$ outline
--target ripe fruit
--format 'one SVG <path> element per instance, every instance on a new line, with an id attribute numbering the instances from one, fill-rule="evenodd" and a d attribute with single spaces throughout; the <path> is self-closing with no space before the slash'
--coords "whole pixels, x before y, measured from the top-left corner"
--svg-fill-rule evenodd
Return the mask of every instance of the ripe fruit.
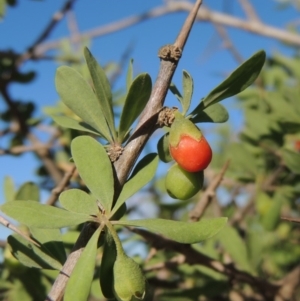
<path id="1" fill-rule="evenodd" d="M 174 164 L 169 170 L 166 176 L 165 184 L 168 194 L 173 198 L 182 200 L 186 200 L 194 196 L 202 187 L 204 178 L 203 171 L 192 173 L 188 172 L 180 167 L 178 164 Z"/>
<path id="2" fill-rule="evenodd" d="M 176 162 L 185 170 L 191 172 L 195 172 L 203 170 L 208 166 L 211 161 L 212 157 L 212 151 L 207 141 L 200 130 L 196 127 L 194 123 L 189 120 L 184 118 L 179 112 L 175 112 L 175 120 L 172 125 L 170 130 L 169 141 L 169 146 L 171 155 Z"/>

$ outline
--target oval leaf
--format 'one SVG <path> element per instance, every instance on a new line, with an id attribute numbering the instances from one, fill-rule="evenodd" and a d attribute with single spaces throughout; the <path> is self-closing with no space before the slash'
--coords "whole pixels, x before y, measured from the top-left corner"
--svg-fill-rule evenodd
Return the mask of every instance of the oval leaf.
<path id="1" fill-rule="evenodd" d="M 84 48 L 84 54 L 87 64 L 93 83 L 94 89 L 103 113 L 108 125 L 110 130 L 113 135 L 114 139 L 116 138 L 116 132 L 114 122 L 111 87 L 104 71 L 93 56 L 87 47 Z"/>
<path id="2" fill-rule="evenodd" d="M 101 107 L 97 98 L 92 89 L 82 76 L 75 70 L 66 66 L 62 66 L 57 69 L 55 81 L 57 91 L 61 98 L 64 103 L 78 116 L 85 122 L 98 131 L 103 137 L 109 141 L 113 141 L 112 140 L 109 129 Z"/>
<path id="3" fill-rule="evenodd" d="M 61 228 L 65 227 L 74 226 L 85 222 L 91 220 L 89 216 L 85 214 L 78 214 L 71 212 L 55 207 L 41 204 L 34 201 L 14 201 L 3 204 L 0 208 L 2 212 L 19 222 L 29 227 L 46 228 Z"/>
<path id="4" fill-rule="evenodd" d="M 71 144 L 71 149 L 72 155 L 79 173 L 81 177 L 93 195 L 103 206 L 106 212 L 110 212 L 113 200 L 114 190 L 114 182 L 113 178 L 112 165 L 106 152 L 103 146 L 94 139 L 88 136 L 81 136 L 74 139 Z"/>
<path id="5" fill-rule="evenodd" d="M 114 222 L 117 224 L 126 226 L 141 227 L 146 229 L 149 231 L 157 233 L 180 243 L 191 244 L 200 242 L 207 239 L 211 237 L 217 233 L 225 226 L 228 218 L 223 218 L 208 219 L 204 219 L 198 222 L 190 223 L 192 222 L 186 222 L 170 220 L 158 219 L 146 219 L 142 220 L 120 221 Z"/>
<path id="6" fill-rule="evenodd" d="M 82 131 L 88 132 L 94 134 L 98 136 L 103 136 L 98 131 L 93 128 L 88 124 L 82 121 L 79 121 L 74 119 L 67 116 L 51 115 L 50 115 L 53 120 L 60 126 L 63 127 L 77 130 Z"/>
<path id="7" fill-rule="evenodd" d="M 151 93 L 152 87 L 152 83 L 151 78 L 148 73 L 143 73 L 136 77 L 131 85 L 126 98 L 122 112 L 120 121 L 119 130 L 119 142 L 123 142 L 125 136 L 131 126 L 136 119 L 140 114 L 144 108 L 149 99 Z"/>
<path id="8" fill-rule="evenodd" d="M 158 157 L 156 153 L 152 153 L 147 155 L 141 160 L 139 162 L 136 166 L 129 180 L 126 182 L 110 216 L 112 216 L 121 206 L 127 199 L 137 192 L 150 181 L 154 176 L 157 168 L 158 162 Z"/>
<path id="9" fill-rule="evenodd" d="M 90 289 L 94 274 L 95 263 L 97 252 L 97 245 L 99 237 L 101 230 L 100 226 L 95 232 L 89 241 L 87 245 L 81 255 L 75 267 L 67 284 L 65 293 L 64 298 L 65 301 L 86 301 L 89 295 Z"/>
<path id="10" fill-rule="evenodd" d="M 59 201 L 61 204 L 66 210 L 78 213 L 83 213 L 89 215 L 97 215 L 99 211 L 99 209 L 96 203 L 96 200 L 84 191 L 77 189 L 71 189 L 61 193 L 59 197 Z"/>
<path id="11" fill-rule="evenodd" d="M 39 192 L 39 187 L 35 184 L 32 182 L 26 182 L 20 187 L 15 196 L 15 200 L 22 200 L 26 201 L 29 200 L 39 202 L 39 197 L 40 199 Z"/>
<path id="12" fill-rule="evenodd" d="M 200 111 L 194 116 L 190 119 L 195 123 L 202 122 L 222 123 L 227 121 L 229 117 L 228 113 L 226 109 L 222 104 L 217 103 L 215 104 L 210 106 Z"/>

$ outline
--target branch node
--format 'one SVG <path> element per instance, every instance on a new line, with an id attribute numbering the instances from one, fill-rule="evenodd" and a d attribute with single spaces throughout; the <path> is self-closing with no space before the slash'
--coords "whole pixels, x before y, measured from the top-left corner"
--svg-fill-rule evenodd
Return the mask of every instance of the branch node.
<path id="1" fill-rule="evenodd" d="M 179 109 L 176 107 L 171 108 L 167 107 L 163 107 L 161 111 L 159 113 L 157 123 L 159 126 L 160 127 L 167 126 L 165 127 L 170 127 L 174 121 L 175 117 L 173 113 Z"/>
<path id="2" fill-rule="evenodd" d="M 112 163 L 118 160 L 119 158 L 122 154 L 124 149 L 121 145 L 117 144 L 112 144 L 108 147 L 107 152 L 107 153 Z"/>
<path id="3" fill-rule="evenodd" d="M 158 56 L 160 58 L 163 60 L 177 62 L 181 57 L 182 53 L 182 49 L 177 46 L 171 45 L 172 44 L 167 44 L 159 49 Z"/>

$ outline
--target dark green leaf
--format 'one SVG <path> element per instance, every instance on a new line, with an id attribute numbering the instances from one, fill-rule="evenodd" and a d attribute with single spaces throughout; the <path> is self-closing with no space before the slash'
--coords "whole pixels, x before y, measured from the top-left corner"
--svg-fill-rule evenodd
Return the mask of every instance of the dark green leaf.
<path id="1" fill-rule="evenodd" d="M 169 148 L 169 133 L 166 133 L 166 134 L 162 136 L 158 142 L 157 149 L 158 149 L 158 153 L 160 160 L 166 163 L 171 162 L 173 159 L 170 153 Z"/>
<path id="2" fill-rule="evenodd" d="M 96 216 L 99 211 L 99 209 L 94 198 L 85 192 L 81 190 L 77 189 L 71 189 L 61 193 L 59 197 L 59 201 L 61 204 L 66 210 L 78 213 L 81 213 L 89 215 L 94 215 Z"/>
<path id="3" fill-rule="evenodd" d="M 144 108 L 148 101 L 151 93 L 152 87 L 151 77 L 147 73 L 143 73 L 136 77 L 131 85 L 127 95 L 121 116 L 119 128 L 119 142 L 123 142 L 125 136 L 131 126 L 136 119 L 140 114 Z"/>
<path id="4" fill-rule="evenodd" d="M 78 72 L 71 68 L 66 66 L 62 66 L 57 69 L 57 71 L 55 80 L 56 84 L 56 89 L 62 100 L 71 110 L 85 122 L 98 131 L 103 137 L 109 141 L 113 141 L 112 140 L 109 129 L 100 104 L 95 94 L 90 86 Z"/>
<path id="5" fill-rule="evenodd" d="M 67 211 L 56 207 L 44 205 L 33 201 L 14 201 L 3 204 L 0 208 L 2 212 L 11 217 L 22 224 L 29 226 L 27 227 L 48 228 L 60 228 L 78 225 L 86 221 L 91 220 L 90 216 L 84 214 L 80 214 Z"/>
<path id="6" fill-rule="evenodd" d="M 287 149 L 282 149 L 282 152 L 281 152 L 284 163 L 292 172 L 296 174 L 300 174 L 300 154 Z"/>
<path id="7" fill-rule="evenodd" d="M 87 301 L 90 291 L 90 289 L 94 274 L 95 263 L 97 251 L 97 246 L 99 237 L 101 230 L 100 226 L 95 232 L 82 253 L 75 267 L 67 284 L 64 297 L 64 301 Z"/>
<path id="8" fill-rule="evenodd" d="M 45 269 L 52 269 L 61 270 L 62 266 L 60 262 L 53 258 L 48 254 L 46 249 L 38 247 L 30 243 L 18 234 L 8 236 L 8 242 L 11 247 L 13 255 L 24 265 L 28 267 L 40 268 Z"/>
<path id="9" fill-rule="evenodd" d="M 255 81 L 259 74 L 264 64 L 266 56 L 265 51 L 261 50 L 256 53 L 231 73 L 229 77 L 218 86 L 209 93 L 196 108 L 191 115 L 194 115 L 194 112 L 198 112 L 198 111 L 216 103 L 224 99 L 235 95 L 243 91 Z"/>
<path id="10" fill-rule="evenodd" d="M 81 177 L 93 195 L 103 206 L 107 212 L 110 212 L 113 200 L 114 188 L 112 165 L 106 152 L 103 146 L 94 139 L 88 136 L 81 136 L 74 139 L 71 144 L 71 149 L 72 155 L 79 173 Z"/>
<path id="11" fill-rule="evenodd" d="M 94 134 L 98 136 L 101 136 L 101 133 L 100 133 L 88 124 L 84 122 L 76 120 L 67 116 L 52 115 L 51 113 L 51 118 L 60 126 L 62 127 L 69 128 L 81 131 L 88 132 Z"/>
<path id="12" fill-rule="evenodd" d="M 152 153 L 147 155 L 141 160 L 139 162 L 135 168 L 129 180 L 125 184 L 119 197 L 112 211 L 111 216 L 116 212 L 127 199 L 137 192 L 150 181 L 154 176 L 157 168 L 158 162 L 158 157 L 156 153 Z"/>
<path id="13" fill-rule="evenodd" d="M 32 182 L 26 182 L 20 187 L 16 194 L 15 199 L 16 200 L 22 200 L 26 201 L 28 200 L 35 201 L 39 202 L 39 197 L 40 199 L 39 192 L 39 187 L 35 184 Z"/>
<path id="14" fill-rule="evenodd" d="M 86 47 L 84 51 L 85 58 L 88 66 L 91 77 L 92 78 L 96 95 L 99 101 L 100 106 L 114 139 L 116 139 L 116 132 L 114 123 L 114 119 L 111 88 L 108 80 L 104 71 L 90 52 Z"/>
<path id="15" fill-rule="evenodd" d="M 183 88 L 182 107 L 183 109 L 182 114 L 185 116 L 190 106 L 193 92 L 193 80 L 191 76 L 187 71 L 183 70 Z"/>
<path id="16" fill-rule="evenodd" d="M 105 235 L 105 241 L 102 259 L 101 261 L 100 274 L 100 284 L 103 295 L 108 299 L 112 299 L 114 298 L 113 287 L 113 283 L 114 279 L 113 274 L 113 266 L 115 262 L 117 254 L 115 243 L 109 231 L 107 231 Z"/>
<path id="17" fill-rule="evenodd" d="M 207 122 L 222 123 L 227 121 L 229 117 L 228 113 L 226 109 L 223 105 L 217 103 L 208 107 L 203 110 L 201 110 L 193 117 L 191 119 L 194 123 L 203 122 Z"/>
<path id="18" fill-rule="evenodd" d="M 207 239 L 211 237 L 220 231 L 225 225 L 227 221 L 227 218 L 216 218 L 214 219 L 204 219 L 198 222 L 193 223 L 187 222 L 159 219 L 151 219 L 124 221 L 126 220 L 116 221 L 115 223 L 120 225 L 138 227 L 146 228 L 148 230 L 162 235 L 167 238 L 171 239 L 180 243 L 191 244 L 200 242 Z"/>

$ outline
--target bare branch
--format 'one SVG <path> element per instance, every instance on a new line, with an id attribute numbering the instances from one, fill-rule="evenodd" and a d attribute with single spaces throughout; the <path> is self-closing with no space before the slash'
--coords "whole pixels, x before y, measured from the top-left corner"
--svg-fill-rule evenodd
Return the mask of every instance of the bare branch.
<path id="1" fill-rule="evenodd" d="M 213 180 L 211 182 L 194 208 L 190 213 L 189 216 L 190 221 L 191 221 L 195 222 L 199 220 L 215 195 L 216 190 L 220 184 L 226 171 L 229 166 L 229 161 L 227 161 L 223 167 L 219 174 L 217 174 Z"/>
<path id="2" fill-rule="evenodd" d="M 253 21 L 254 22 L 260 22 L 260 20 L 255 10 L 251 4 L 248 0 L 238 0 L 245 13 L 249 20 Z"/>

